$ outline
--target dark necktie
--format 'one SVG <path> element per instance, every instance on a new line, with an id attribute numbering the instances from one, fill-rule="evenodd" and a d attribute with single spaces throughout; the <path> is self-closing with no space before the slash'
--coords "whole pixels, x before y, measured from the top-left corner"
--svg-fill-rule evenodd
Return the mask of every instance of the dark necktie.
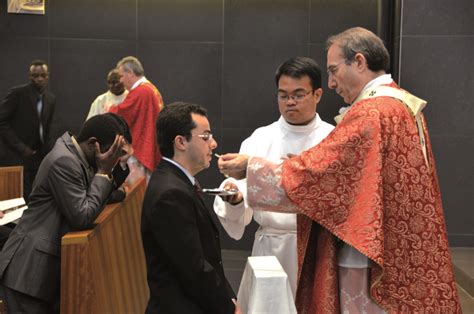
<path id="1" fill-rule="evenodd" d="M 194 187 L 196 192 L 197 192 L 198 195 L 202 195 L 203 192 L 202 191 L 201 185 L 199 183 L 197 179 L 195 179 Z"/>

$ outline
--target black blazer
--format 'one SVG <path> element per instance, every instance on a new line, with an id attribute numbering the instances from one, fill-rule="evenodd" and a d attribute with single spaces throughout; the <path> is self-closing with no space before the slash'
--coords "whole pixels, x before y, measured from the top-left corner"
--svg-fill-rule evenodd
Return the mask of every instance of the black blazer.
<path id="1" fill-rule="evenodd" d="M 22 164 L 27 161 L 23 160 L 22 155 L 27 146 L 36 151 L 42 157 L 51 149 L 50 130 L 55 104 L 55 96 L 46 89 L 43 94 L 43 107 L 41 116 L 41 120 L 37 113 L 37 105 L 39 93 L 31 83 L 24 85 L 12 88 L 0 104 L 0 165 L 9 165 Z M 40 120 L 43 126 L 43 142 L 41 142 L 39 131 Z"/>
<path id="2" fill-rule="evenodd" d="M 200 195 L 195 190 L 188 177 L 178 168 L 167 160 L 162 160 L 152 175 L 145 194 L 142 211 L 142 239 L 146 258 L 148 283 L 150 290 L 150 299 L 145 313 L 158 313 L 163 314 L 174 313 L 178 314 L 187 313 L 234 313 L 235 308 L 231 299 L 236 297 L 224 275 L 218 231 L 213 213 L 206 207 Z"/>

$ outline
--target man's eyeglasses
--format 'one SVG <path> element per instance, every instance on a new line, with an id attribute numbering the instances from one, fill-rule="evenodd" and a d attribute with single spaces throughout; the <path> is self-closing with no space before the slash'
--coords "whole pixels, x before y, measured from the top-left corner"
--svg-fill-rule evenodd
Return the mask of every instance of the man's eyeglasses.
<path id="1" fill-rule="evenodd" d="M 44 78 L 48 77 L 48 73 L 31 73 L 31 76 L 34 78 L 42 77 Z"/>
<path id="2" fill-rule="evenodd" d="M 307 95 L 313 92 L 313 90 L 311 90 L 307 92 L 303 91 L 300 91 L 293 94 L 289 95 L 285 93 L 279 93 L 277 94 L 277 98 L 279 102 L 284 103 L 288 102 L 290 98 L 296 102 L 303 100 Z"/>
<path id="3" fill-rule="evenodd" d="M 213 134 L 211 133 L 206 133 L 202 134 L 194 135 L 191 136 L 196 136 L 201 138 L 202 139 L 207 142 L 208 141 L 212 140 L 213 138 Z"/>
<path id="4" fill-rule="evenodd" d="M 337 73 L 339 65 L 340 65 L 344 62 L 346 62 L 346 59 L 344 59 L 342 60 L 336 64 L 334 65 L 332 65 L 327 68 L 327 72 L 328 76 L 335 75 Z"/>

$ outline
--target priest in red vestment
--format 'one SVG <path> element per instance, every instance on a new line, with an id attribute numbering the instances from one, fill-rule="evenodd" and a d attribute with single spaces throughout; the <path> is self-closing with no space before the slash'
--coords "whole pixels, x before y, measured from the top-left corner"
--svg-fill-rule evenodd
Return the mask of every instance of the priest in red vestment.
<path id="1" fill-rule="evenodd" d="M 129 55 L 118 62 L 117 68 L 121 77 L 121 81 L 129 92 L 124 101 L 116 106 L 111 107 L 109 111 L 117 114 L 123 117 L 129 126 L 133 140 L 134 155 L 129 160 L 130 174 L 126 181 L 132 183 L 139 177 L 145 176 L 147 181 L 161 158 L 155 132 L 155 123 L 160 111 L 163 107 L 163 101 L 160 93 L 156 87 L 144 77 L 144 70 L 142 65 L 138 59 Z"/>
<path id="2" fill-rule="evenodd" d="M 221 172 L 238 178 L 247 177 L 248 203 L 255 209 L 274 211 L 290 211 L 298 213 L 298 238 L 299 274 L 296 302 L 299 313 L 337 313 L 341 312 L 392 313 L 461 313 L 460 306 L 454 278 L 435 163 L 422 109 L 426 106 L 426 102 L 399 88 L 386 72 L 389 66 L 389 55 L 380 38 L 364 28 L 352 28 L 327 39 L 327 56 L 328 84 L 351 106 L 335 119 L 339 124 L 321 143 L 297 156 L 276 164 L 260 158 L 234 154 L 222 155 L 218 162 Z"/>

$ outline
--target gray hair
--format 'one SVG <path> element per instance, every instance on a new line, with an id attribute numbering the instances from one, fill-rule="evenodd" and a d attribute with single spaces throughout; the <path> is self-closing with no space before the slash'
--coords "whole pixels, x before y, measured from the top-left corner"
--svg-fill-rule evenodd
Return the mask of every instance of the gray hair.
<path id="1" fill-rule="evenodd" d="M 125 72 L 132 72 L 137 76 L 144 76 L 144 70 L 142 65 L 140 61 L 135 57 L 131 56 L 127 56 L 120 60 L 117 64 L 118 69 L 121 65 L 122 66 Z"/>
<path id="2" fill-rule="evenodd" d="M 388 72 L 390 65 L 390 56 L 382 40 L 372 32 L 361 27 L 355 27 L 346 30 L 338 34 L 329 37 L 326 43 L 326 49 L 328 50 L 332 45 L 337 44 L 342 50 L 344 58 L 348 61 L 352 61 L 357 53 L 361 53 L 366 58 L 369 70 L 376 72 L 382 70 Z"/>

